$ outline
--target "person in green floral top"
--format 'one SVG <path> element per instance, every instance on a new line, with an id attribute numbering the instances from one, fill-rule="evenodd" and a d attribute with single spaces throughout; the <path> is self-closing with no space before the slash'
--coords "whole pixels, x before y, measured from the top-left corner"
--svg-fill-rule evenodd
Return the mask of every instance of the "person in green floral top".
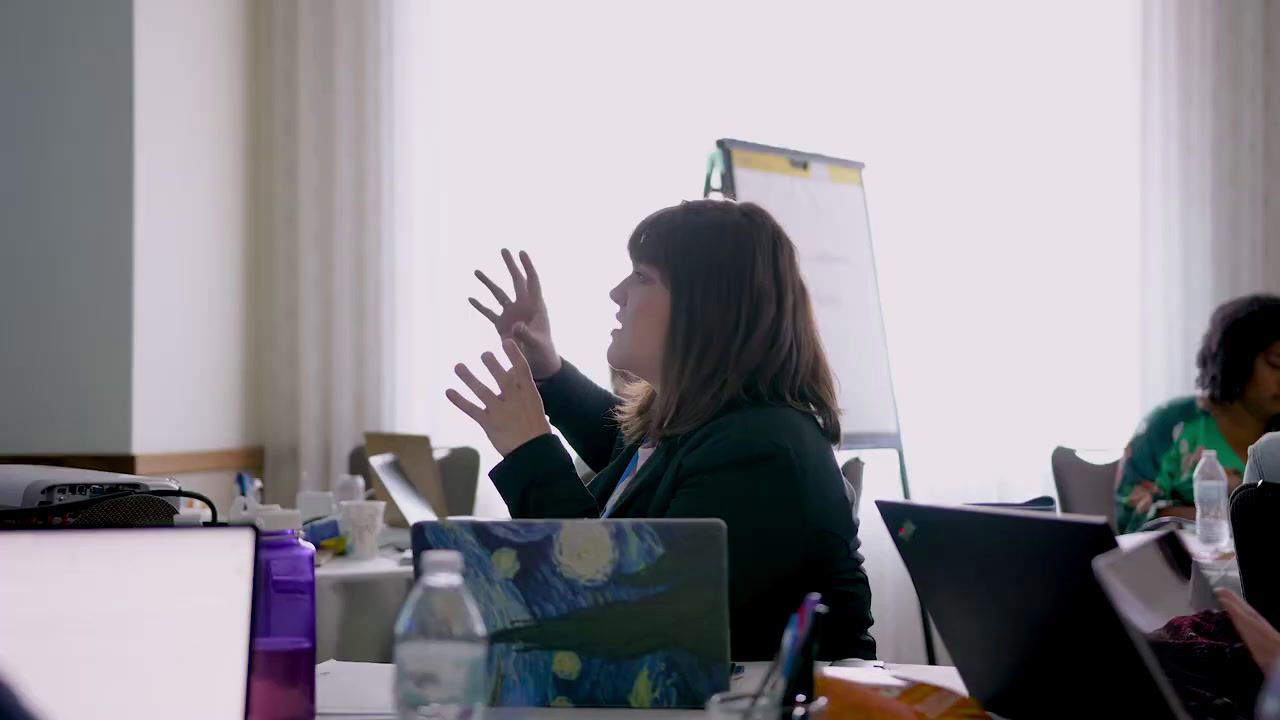
<path id="1" fill-rule="evenodd" d="M 1231 490 L 1240 484 L 1248 447 L 1270 430 L 1280 430 L 1280 296 L 1251 294 L 1228 302 L 1216 309 L 1197 356 L 1199 396 L 1176 399 L 1156 409 L 1146 418 L 1126 448 L 1117 485 L 1117 531 L 1124 533 L 1139 530 L 1147 521 L 1163 516 L 1195 517 L 1192 473 L 1204 449 L 1214 450 L 1227 473 Z"/>

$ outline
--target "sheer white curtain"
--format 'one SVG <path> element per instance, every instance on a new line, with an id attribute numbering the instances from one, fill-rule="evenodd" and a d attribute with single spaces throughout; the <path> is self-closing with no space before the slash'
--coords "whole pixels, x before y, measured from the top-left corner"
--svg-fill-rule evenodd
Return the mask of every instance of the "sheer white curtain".
<path id="1" fill-rule="evenodd" d="M 1143 404 L 1152 405 L 1193 390 L 1194 354 L 1213 308 L 1226 299 L 1250 292 L 1280 290 L 1280 5 L 1271 0 L 1148 0 L 1143 4 L 1142 315 Z"/>
<path id="2" fill-rule="evenodd" d="M 329 489 L 336 475 L 346 471 L 348 454 L 367 430 L 389 427 L 391 378 L 390 265 L 391 208 L 386 179 L 389 174 L 389 3 L 378 0 L 271 0 L 256 5 L 257 105 L 261 110 L 257 169 L 259 238 L 255 267 L 261 313 L 255 359 L 259 366 L 259 401 L 266 431 L 266 482 L 269 497 L 290 504 L 297 489 Z"/>
<path id="3" fill-rule="evenodd" d="M 625 239 L 636 221 L 658 207 L 700 195 L 706 157 L 717 137 L 735 137 L 864 160 L 893 365 L 913 481 L 923 497 L 982 500 L 1022 498 L 1049 488 L 1047 456 L 1055 443 L 1117 447 L 1137 418 L 1137 3 L 1102 1 L 1050 4 L 1008 1 L 879 3 L 655 2 L 621 7 L 576 0 L 541 2 L 406 3 L 398 6 L 397 151 L 397 272 L 401 274 L 397 384 L 415 402 L 399 405 L 396 422 L 459 443 L 487 446 L 478 430 L 441 399 L 453 366 L 495 346 L 492 331 L 466 304 L 466 296 L 484 292 L 470 273 L 478 266 L 500 274 L 499 247 L 526 248 L 540 265 L 559 348 L 600 382 L 607 378 L 604 353 L 615 310 L 605 294 L 626 269 Z"/>
<path id="4" fill-rule="evenodd" d="M 395 6 L 396 282 L 396 426 L 432 435 L 438 444 L 472 444 L 496 460 L 481 432 L 442 399 L 454 366 L 496 346 L 494 334 L 465 301 L 483 290 L 470 274 L 477 266 L 501 275 L 500 247 L 526 248 L 539 265 L 559 349 L 598 381 L 608 380 L 604 356 L 615 310 L 606 293 L 627 269 L 626 236 L 652 210 L 700 195 L 707 153 L 724 136 L 863 160 L 891 355 L 913 488 L 919 498 L 936 501 L 1017 500 L 1052 491 L 1047 459 L 1054 444 L 1118 448 L 1138 418 L 1138 3 L 1107 0 L 1055 3 L 985 0 L 974 2 L 652 2 L 624 4 L 555 0 L 533 3 L 481 2 L 404 2 Z M 885 658 L 921 659 L 908 585 L 873 504 L 863 503 L 862 534 L 876 598 L 877 636 Z M 894 460 L 877 456 L 866 470 L 869 496 L 891 495 L 898 486 Z M 481 489 L 480 512 L 505 512 L 488 484 Z"/>

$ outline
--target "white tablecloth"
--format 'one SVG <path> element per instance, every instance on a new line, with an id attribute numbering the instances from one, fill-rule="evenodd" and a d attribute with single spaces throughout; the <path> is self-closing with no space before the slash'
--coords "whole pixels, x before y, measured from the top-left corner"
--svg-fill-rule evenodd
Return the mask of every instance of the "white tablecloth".
<path id="1" fill-rule="evenodd" d="M 317 568 L 316 604 L 317 622 L 317 663 L 331 659 L 365 662 L 390 662 L 392 657 L 394 621 L 413 583 L 412 567 L 399 564 L 399 554 L 387 549 L 383 555 L 369 560 L 357 560 L 347 557 L 334 557 Z"/>
<path id="2" fill-rule="evenodd" d="M 393 666 L 384 664 L 331 662 L 317 666 L 317 706 L 319 718 L 342 718 L 346 720 L 393 718 L 391 689 L 393 680 Z M 704 710 L 648 710 L 581 708 L 488 708 L 485 713 L 485 720 L 647 720 L 701 720 L 706 717 Z M 952 667 L 905 665 L 888 665 L 889 669 L 898 677 L 935 684 L 962 694 L 966 691 L 958 672 Z M 733 682 L 731 690 L 744 690 L 757 688 L 769 663 L 747 663 L 744 676 Z"/>
<path id="3" fill-rule="evenodd" d="M 1233 548 L 1229 547 L 1224 551 L 1213 551 L 1201 544 L 1193 531 L 1179 531 L 1179 536 L 1192 556 L 1194 567 L 1201 572 L 1193 584 L 1192 591 L 1198 599 L 1197 606 L 1211 606 L 1217 602 L 1212 597 L 1212 591 L 1216 589 L 1229 589 L 1241 594 L 1241 585 L 1237 560 Z M 1117 543 L 1121 549 L 1128 550 L 1160 533 L 1156 532 L 1139 532 L 1116 536 Z M 1200 576 L 1207 582 L 1207 587 L 1202 587 L 1199 581 Z"/>

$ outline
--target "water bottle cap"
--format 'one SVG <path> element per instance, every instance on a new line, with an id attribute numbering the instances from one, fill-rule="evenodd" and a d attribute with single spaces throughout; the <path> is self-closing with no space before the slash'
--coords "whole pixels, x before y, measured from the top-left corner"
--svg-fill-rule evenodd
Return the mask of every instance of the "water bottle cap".
<path id="1" fill-rule="evenodd" d="M 301 511 L 294 509 L 281 509 L 278 505 L 273 508 L 269 507 L 260 509 L 256 514 L 256 523 L 262 532 L 275 532 L 287 530 L 300 530 L 302 525 Z"/>
<path id="2" fill-rule="evenodd" d="M 464 566 L 463 556 L 460 552 L 453 550 L 429 550 L 422 554 L 422 570 L 424 574 L 436 572 L 461 574 Z"/>

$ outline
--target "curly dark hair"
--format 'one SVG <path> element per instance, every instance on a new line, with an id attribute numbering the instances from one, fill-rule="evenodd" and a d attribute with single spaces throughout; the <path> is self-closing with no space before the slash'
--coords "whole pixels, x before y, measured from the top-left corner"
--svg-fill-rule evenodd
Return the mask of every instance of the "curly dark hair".
<path id="1" fill-rule="evenodd" d="M 1272 344 L 1280 340 L 1280 296 L 1265 294 L 1254 294 L 1234 299 L 1223 304 L 1215 310 L 1196 357 L 1198 373 L 1196 384 L 1213 403 L 1230 404 L 1240 399 L 1252 376 L 1257 356 Z"/>

